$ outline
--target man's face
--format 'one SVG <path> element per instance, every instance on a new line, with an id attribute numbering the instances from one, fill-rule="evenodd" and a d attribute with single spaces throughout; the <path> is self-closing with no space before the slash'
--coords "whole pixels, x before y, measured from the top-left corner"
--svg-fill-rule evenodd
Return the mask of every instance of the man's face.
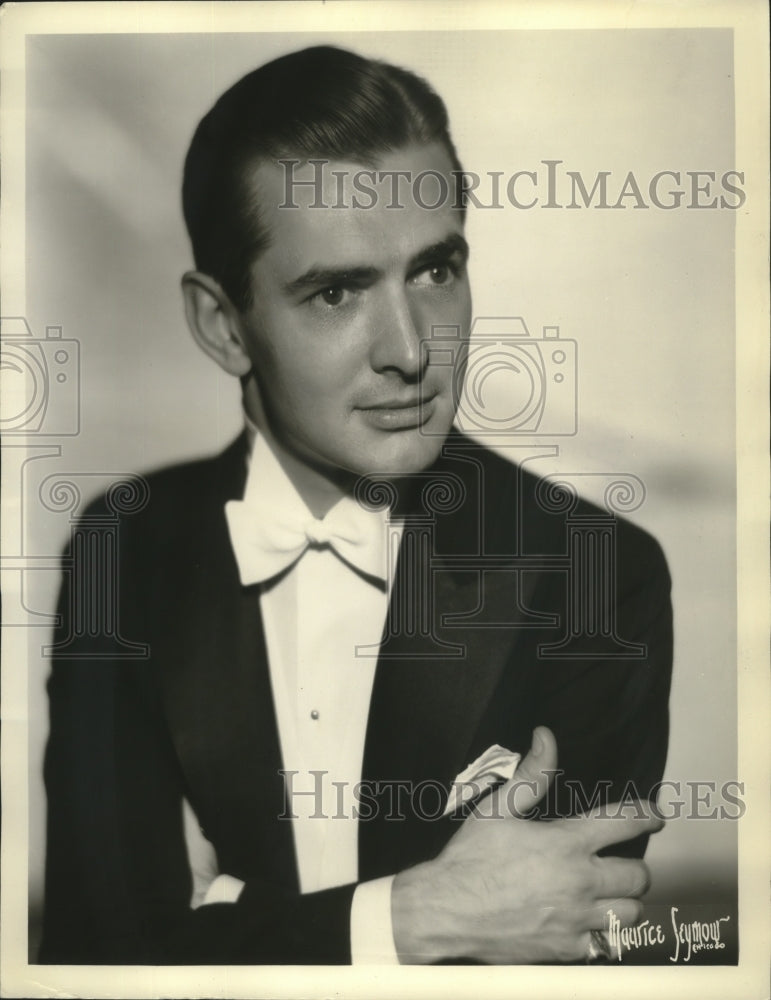
<path id="1" fill-rule="evenodd" d="M 392 207 L 394 177 L 364 181 L 377 195 L 364 195 L 354 187 L 354 177 L 367 168 L 349 162 L 328 162 L 323 170 L 323 207 L 311 207 L 317 195 L 313 187 L 294 186 L 290 200 L 298 207 L 278 207 L 286 202 L 287 180 L 284 166 L 262 163 L 254 173 L 262 220 L 273 242 L 252 267 L 253 304 L 241 317 L 243 337 L 262 404 L 275 437 L 297 457 L 322 469 L 385 474 L 416 472 L 433 463 L 452 424 L 456 406 L 454 375 L 470 324 L 471 306 L 461 212 L 454 209 L 450 159 L 441 144 L 410 146 L 383 157 L 375 167 L 380 171 L 410 171 L 410 179 L 429 169 L 446 175 L 450 193 L 435 210 L 424 207 L 440 200 L 437 178 L 428 176 L 414 199 L 411 179 L 398 180 L 398 207 Z M 429 352 L 426 343 L 436 325 L 461 330 L 454 364 L 446 342 L 441 351 Z M 314 178 L 314 170 L 306 164 L 295 167 L 294 181 Z M 354 196 L 360 203 L 371 207 L 350 208 Z"/>

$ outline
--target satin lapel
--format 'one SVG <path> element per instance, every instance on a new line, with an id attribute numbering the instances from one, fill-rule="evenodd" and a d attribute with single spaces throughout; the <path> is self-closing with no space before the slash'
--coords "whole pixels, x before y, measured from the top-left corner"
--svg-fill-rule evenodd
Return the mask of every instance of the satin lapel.
<path id="1" fill-rule="evenodd" d="M 408 864 L 435 854 L 450 833 L 447 820 L 439 820 L 452 779 L 470 763 L 479 724 L 492 700 L 520 633 L 513 629 L 456 626 L 448 629 L 437 623 L 436 636 L 462 647 L 462 656 L 420 657 L 421 644 L 404 632 L 388 638 L 378 663 L 372 696 L 363 767 L 363 789 L 369 800 L 359 832 L 360 878 L 370 878 L 404 868 Z M 445 614 L 469 612 L 479 603 L 479 580 L 440 570 L 434 576 L 435 608 Z M 491 614 L 496 617 L 502 608 L 512 607 L 515 599 L 514 575 L 494 574 L 498 578 L 491 590 Z M 404 568 L 399 567 L 392 600 L 398 600 L 397 588 L 404 585 Z"/>
<path id="2" fill-rule="evenodd" d="M 284 810 L 284 786 L 279 770 L 282 764 L 257 587 L 241 587 L 223 513 L 224 497 L 218 497 L 195 524 L 196 547 L 180 558 L 176 597 L 171 607 L 162 655 L 164 700 L 173 738 L 189 790 L 189 796 L 208 838 L 216 847 L 221 869 L 243 878 L 258 876 L 296 886 L 296 872 L 290 822 L 275 822 Z"/>
<path id="3" fill-rule="evenodd" d="M 469 740 L 463 735 L 472 730 L 500 674 L 507 652 L 491 629 L 436 628 L 437 637 L 460 648 L 460 656 L 450 649 L 443 655 L 424 656 L 421 644 L 404 632 L 388 638 L 387 652 L 380 657 L 376 673 L 367 736 L 364 777 L 370 779 L 409 777 L 452 777 L 458 770 L 454 765 L 462 758 Z M 452 572 L 438 572 L 435 577 L 435 605 L 444 612 L 458 612 L 472 608 L 477 591 L 476 584 L 460 583 Z"/>
<path id="4" fill-rule="evenodd" d="M 412 602 L 413 614 L 390 614 L 374 682 L 363 764 L 364 794 L 376 791 L 379 782 L 386 792 L 373 795 L 359 828 L 360 878 L 376 877 L 437 853 L 454 828 L 454 820 L 440 819 L 452 779 L 493 742 L 504 742 L 511 750 L 521 749 L 530 736 L 527 727 L 528 686 L 534 663 L 533 630 L 519 610 L 528 607 L 540 574 L 462 568 L 462 556 L 472 557 L 481 552 L 516 553 L 515 469 L 457 434 L 452 437 L 432 472 L 436 482 L 448 484 L 448 496 L 460 484 L 461 505 L 429 519 L 436 531 L 432 539 L 413 547 L 430 565 L 414 571 L 406 557 L 407 527 L 402 542 L 390 610 Z M 461 647 L 461 656 L 448 648 L 432 657 L 424 657 L 426 639 L 411 635 L 428 592 L 431 616 L 428 631 L 442 642 Z M 389 817 L 389 806 L 400 793 L 404 819 Z M 415 795 L 421 782 L 427 783 L 415 814 Z M 397 790 L 393 782 L 407 783 Z"/>

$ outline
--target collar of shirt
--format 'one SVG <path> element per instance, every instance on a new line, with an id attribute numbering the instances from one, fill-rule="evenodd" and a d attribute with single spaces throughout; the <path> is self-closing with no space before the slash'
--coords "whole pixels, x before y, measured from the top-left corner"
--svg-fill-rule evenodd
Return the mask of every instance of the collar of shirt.
<path id="1" fill-rule="evenodd" d="M 309 547 L 330 547 L 341 560 L 360 573 L 387 583 L 393 574 L 389 573 L 387 536 L 389 511 L 366 509 L 349 495 L 343 496 L 322 520 L 315 518 L 299 494 L 263 435 L 247 420 L 247 428 L 252 444 L 247 479 L 243 500 L 230 500 L 224 508 L 242 585 L 249 585 L 271 579 L 295 563 Z M 401 525 L 392 522 L 392 531 Z"/>

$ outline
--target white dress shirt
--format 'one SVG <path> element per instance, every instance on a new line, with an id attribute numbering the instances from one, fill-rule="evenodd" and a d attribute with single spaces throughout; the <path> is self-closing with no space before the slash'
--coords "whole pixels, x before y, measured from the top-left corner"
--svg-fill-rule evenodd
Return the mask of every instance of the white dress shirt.
<path id="1" fill-rule="evenodd" d="M 378 649 L 387 612 L 393 571 L 387 566 L 387 532 L 401 532 L 401 524 L 388 521 L 387 511 L 365 511 L 352 497 L 344 496 L 321 521 L 314 518 L 263 436 L 256 434 L 243 500 L 225 505 L 231 538 L 243 585 L 258 583 L 272 689 L 279 733 L 300 884 L 302 894 L 358 881 L 358 823 L 354 790 L 361 777 L 363 751 Z M 392 877 L 359 884 L 354 893 L 351 920 L 352 962 L 397 963 L 389 909 Z M 186 803 L 186 834 L 195 888 L 192 905 L 237 900 L 243 883 L 217 870 L 213 848 L 205 840 Z M 344 543 L 326 542 L 328 530 L 340 529 Z M 366 575 L 351 563 L 367 566 Z"/>

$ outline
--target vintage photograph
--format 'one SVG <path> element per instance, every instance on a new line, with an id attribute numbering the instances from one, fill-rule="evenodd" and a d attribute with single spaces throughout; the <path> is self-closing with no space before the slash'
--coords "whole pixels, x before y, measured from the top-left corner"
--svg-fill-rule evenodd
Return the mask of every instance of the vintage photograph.
<path id="1" fill-rule="evenodd" d="M 425 965 L 462 996 L 481 965 L 515 988 L 561 973 L 553 993 L 585 976 L 639 975 L 741 976 L 756 947 L 741 871 L 763 872 L 768 851 L 749 839 L 755 785 L 744 720 L 752 643 L 742 571 L 747 506 L 743 392 L 762 392 L 765 346 L 756 356 L 756 385 L 738 379 L 752 337 L 737 261 L 764 183 L 745 151 L 735 24 L 715 18 L 537 23 L 482 6 L 473 25 L 465 6 L 337 4 L 214 4 L 209 24 L 188 5 L 124 5 L 147 17 L 107 16 L 116 5 L 27 5 L 96 11 L 93 25 L 63 15 L 27 25 L 4 50 L 5 116 L 24 143 L 3 173 L 13 195 L 13 266 L 4 250 L 2 342 L 4 823 L 3 920 L 4 964 L 13 952 L 15 981 L 85 996 L 277 996 L 275 982 L 399 985 Z"/>

